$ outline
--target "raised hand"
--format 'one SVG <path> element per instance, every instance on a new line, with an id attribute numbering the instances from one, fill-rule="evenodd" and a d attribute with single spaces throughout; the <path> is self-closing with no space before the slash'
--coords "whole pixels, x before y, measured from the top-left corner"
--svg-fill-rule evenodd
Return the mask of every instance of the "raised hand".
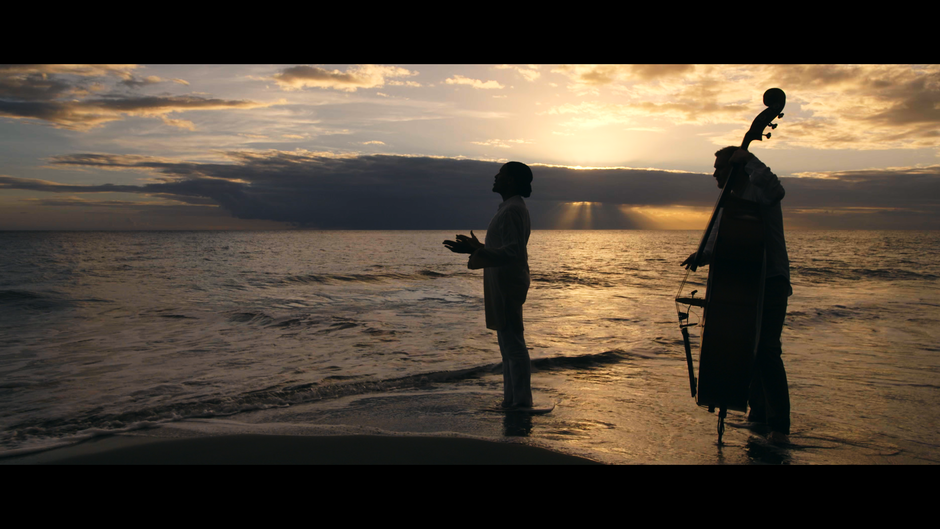
<path id="1" fill-rule="evenodd" d="M 456 241 L 446 240 L 443 243 L 448 249 L 455 253 L 462 253 L 471 254 L 479 248 L 481 248 L 485 245 L 477 239 L 471 230 L 470 237 L 461 234 L 456 235 Z"/>

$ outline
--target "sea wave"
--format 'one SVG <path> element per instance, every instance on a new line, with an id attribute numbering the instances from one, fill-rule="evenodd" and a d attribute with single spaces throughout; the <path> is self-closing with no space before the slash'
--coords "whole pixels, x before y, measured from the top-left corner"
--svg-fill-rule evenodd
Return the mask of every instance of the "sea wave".
<path id="1" fill-rule="evenodd" d="M 530 278 L 533 283 L 539 283 L 540 288 L 556 288 L 579 287 L 606 288 L 614 286 L 615 284 L 595 274 L 585 274 L 560 271 L 558 272 L 553 272 L 531 273 Z"/>
<path id="2" fill-rule="evenodd" d="M 21 309 L 33 309 L 45 311 L 68 308 L 83 303 L 107 303 L 111 300 L 97 298 L 72 298 L 68 294 L 54 290 L 42 290 L 0 289 L 0 308 Z"/>
<path id="3" fill-rule="evenodd" d="M 288 276 L 275 281 L 280 284 L 313 283 L 333 284 L 352 283 L 361 283 L 409 281 L 433 279 L 463 275 L 467 272 L 447 273 L 426 269 L 411 273 L 384 272 L 378 273 L 323 274 L 308 274 Z"/>
<path id="4" fill-rule="evenodd" d="M 830 283 L 834 280 L 851 281 L 872 280 L 897 281 L 934 281 L 939 278 L 935 274 L 899 268 L 844 268 L 801 266 L 791 264 L 791 277 L 800 279 L 814 283 Z"/>
<path id="5" fill-rule="evenodd" d="M 421 388 L 437 384 L 451 383 L 502 372 L 502 363 L 493 363 L 452 370 L 419 373 L 402 377 L 379 379 L 348 377 L 333 377 L 319 382 L 270 387 L 246 392 L 235 396 L 202 398 L 197 400 L 159 405 L 113 413 L 103 413 L 100 407 L 83 414 L 72 415 L 67 418 L 47 418 L 28 420 L 8 426 L 0 435 L 0 456 L 19 453 L 23 447 L 48 444 L 64 438 L 83 439 L 90 435 L 121 432 L 157 424 L 187 419 L 225 417 L 249 411 L 277 408 L 342 397 Z M 656 357 L 617 349 L 599 353 L 565 357 L 547 357 L 532 360 L 532 373 L 540 371 L 588 370 L 627 361 L 648 360 Z M 181 391 L 179 384 L 161 384 L 150 388 L 139 390 L 132 395 L 139 397 L 175 394 Z"/>

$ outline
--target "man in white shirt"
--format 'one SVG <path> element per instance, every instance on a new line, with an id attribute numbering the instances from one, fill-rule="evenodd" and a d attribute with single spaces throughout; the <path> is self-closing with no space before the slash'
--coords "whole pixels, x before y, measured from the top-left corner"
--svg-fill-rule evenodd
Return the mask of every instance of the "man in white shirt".
<path id="1" fill-rule="evenodd" d="M 530 233 L 530 218 L 523 198 L 531 195 L 532 172 L 528 166 L 519 162 L 508 162 L 502 166 L 494 181 L 493 191 L 500 194 L 503 200 L 487 229 L 484 244 L 474 236 L 456 235 L 456 241 L 444 240 L 444 245 L 453 252 L 470 254 L 468 269 L 484 268 L 484 300 L 487 329 L 496 330 L 503 363 L 504 396 L 502 407 L 512 409 L 532 408 L 530 360 L 524 337 L 522 310 L 530 283 L 526 246 Z"/>
<path id="2" fill-rule="evenodd" d="M 781 357 L 782 351 L 780 339 L 787 308 L 787 299 L 792 293 L 789 277 L 789 263 L 784 234 L 780 201 L 786 194 L 775 174 L 749 151 L 732 146 L 716 151 L 715 176 L 719 188 L 723 188 L 729 177 L 735 164 L 743 164 L 748 178 L 738 178 L 731 190 L 735 196 L 758 203 L 763 221 L 766 258 L 765 280 L 761 327 L 754 374 L 750 389 L 748 402 L 750 409 L 748 416 L 749 422 L 766 423 L 770 429 L 769 440 L 779 444 L 788 444 L 790 407 L 786 373 Z M 718 231 L 720 222 L 716 221 L 704 250 L 700 265 L 708 265 Z M 688 266 L 695 260 L 695 252 L 681 264 Z"/>

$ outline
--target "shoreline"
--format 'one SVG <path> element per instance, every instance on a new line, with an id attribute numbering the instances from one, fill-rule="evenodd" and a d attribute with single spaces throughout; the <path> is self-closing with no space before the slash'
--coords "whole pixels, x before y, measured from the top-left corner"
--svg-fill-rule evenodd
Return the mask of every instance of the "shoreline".
<path id="1" fill-rule="evenodd" d="M 79 444 L 0 460 L 0 465 L 580 465 L 597 465 L 602 463 L 525 444 L 455 437 L 362 435 L 336 435 L 314 436 L 253 434 L 234 434 L 202 437 L 168 438 L 117 435 L 87 441 Z"/>

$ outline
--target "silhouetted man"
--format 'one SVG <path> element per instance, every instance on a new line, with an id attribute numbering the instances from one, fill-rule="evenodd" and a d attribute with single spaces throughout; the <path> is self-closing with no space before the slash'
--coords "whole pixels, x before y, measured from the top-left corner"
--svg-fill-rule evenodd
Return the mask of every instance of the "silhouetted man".
<path id="1" fill-rule="evenodd" d="M 782 352 L 780 338 L 787 308 L 787 299 L 792 293 L 789 277 L 789 263 L 784 234 L 780 201 L 786 193 L 775 174 L 751 153 L 731 145 L 716 152 L 715 176 L 719 188 L 723 188 L 731 173 L 733 164 L 743 164 L 748 178 L 738 178 L 731 190 L 734 196 L 759 203 L 763 223 L 766 255 L 765 266 L 765 280 L 761 326 L 754 373 L 750 387 L 748 403 L 750 408 L 747 421 L 767 424 L 770 430 L 768 438 L 773 443 L 788 444 L 790 408 L 787 377 L 781 356 Z M 709 263 L 720 223 L 715 223 L 707 242 L 701 265 Z M 694 253 L 681 264 L 688 266 L 694 261 Z"/>
<path id="2" fill-rule="evenodd" d="M 530 360 L 523 334 L 523 308 L 530 282 L 526 245 L 530 234 L 530 218 L 523 198 L 531 195 L 532 172 L 528 166 L 519 162 L 507 162 L 495 177 L 492 191 L 500 194 L 503 200 L 487 229 L 484 245 L 474 236 L 456 235 L 457 241 L 444 240 L 444 245 L 453 252 L 471 254 L 468 263 L 470 269 L 484 268 L 484 295 L 486 327 L 496 331 L 503 363 L 504 398 L 502 404 L 503 408 L 516 409 L 531 408 L 533 403 L 530 382 Z"/>

